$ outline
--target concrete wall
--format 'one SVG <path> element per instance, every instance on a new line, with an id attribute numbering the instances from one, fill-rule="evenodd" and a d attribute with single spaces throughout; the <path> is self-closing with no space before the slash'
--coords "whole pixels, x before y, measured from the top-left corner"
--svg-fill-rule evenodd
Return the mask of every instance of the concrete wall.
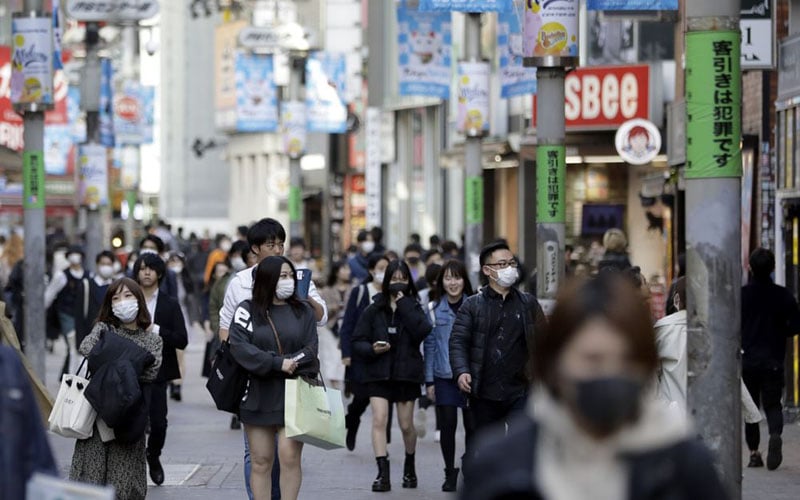
<path id="1" fill-rule="evenodd" d="M 664 172 L 664 169 L 644 168 L 629 166 L 628 173 L 627 224 L 630 259 L 633 265 L 641 267 L 643 275 L 649 280 L 655 274 L 666 277 L 666 237 L 663 232 L 648 230 L 648 223 L 645 210 L 642 206 L 639 197 L 645 177 Z M 659 211 L 660 204 L 648 210 Z"/>

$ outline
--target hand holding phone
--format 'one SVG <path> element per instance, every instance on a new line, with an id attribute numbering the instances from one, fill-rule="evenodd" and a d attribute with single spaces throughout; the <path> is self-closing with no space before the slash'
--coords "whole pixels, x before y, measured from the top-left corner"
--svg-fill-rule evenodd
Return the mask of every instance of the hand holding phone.
<path id="1" fill-rule="evenodd" d="M 296 271 L 297 281 L 297 285 L 296 294 L 299 299 L 304 300 L 308 298 L 312 274 L 311 270 L 305 269 L 300 269 Z"/>
<path id="2" fill-rule="evenodd" d="M 389 342 L 380 340 L 382 341 L 377 341 L 373 343 L 373 349 L 376 354 L 381 354 L 386 352 L 390 350 L 391 347 Z"/>

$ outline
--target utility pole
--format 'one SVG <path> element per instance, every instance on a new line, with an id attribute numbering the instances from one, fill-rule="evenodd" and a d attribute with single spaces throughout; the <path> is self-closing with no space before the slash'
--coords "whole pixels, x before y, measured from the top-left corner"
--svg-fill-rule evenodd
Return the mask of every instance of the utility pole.
<path id="1" fill-rule="evenodd" d="M 45 274 L 45 190 L 44 137 L 45 110 L 53 106 L 52 38 L 52 32 L 48 42 L 39 38 L 45 47 L 36 47 L 36 52 L 46 54 L 50 65 L 48 76 L 46 67 L 42 67 L 38 75 L 41 94 L 49 94 L 49 102 L 26 94 L 25 89 L 17 96 L 12 85 L 12 98 L 16 111 L 23 115 L 24 125 L 23 179 L 24 239 L 23 281 L 24 291 L 23 318 L 25 335 L 27 339 L 26 354 L 40 380 L 45 380 L 45 319 L 44 310 Z M 19 33 L 23 33 L 29 23 L 36 23 L 36 27 L 52 26 L 52 20 L 43 10 L 43 1 L 25 0 L 22 12 L 14 13 L 13 28 L 14 52 L 11 59 L 17 61 L 16 51 L 28 52 L 28 40 L 18 48 L 16 41 Z M 28 76 L 23 68 L 21 78 L 27 83 Z M 12 72 L 17 70 L 18 64 L 12 64 Z"/>
<path id="2" fill-rule="evenodd" d="M 476 287 L 479 283 L 480 271 L 479 256 L 483 243 L 484 197 L 484 187 L 482 157 L 482 136 L 468 134 L 465 143 L 465 234 L 465 256 L 470 280 Z M 470 12 L 466 15 L 464 48 L 465 46 L 465 61 L 476 63 L 481 61 L 480 45 L 481 39 L 481 13 Z"/>
<path id="3" fill-rule="evenodd" d="M 689 358 L 688 403 L 690 413 L 702 438 L 716 455 L 723 482 L 732 498 L 741 499 L 741 462 L 740 341 L 741 267 L 740 263 L 741 233 L 741 74 L 740 61 L 739 0 L 717 0 L 713 2 L 686 1 L 685 83 L 687 110 L 687 128 L 686 203 L 688 216 L 686 221 L 688 298 L 688 352 Z"/>
<path id="4" fill-rule="evenodd" d="M 100 144 L 100 91 L 101 69 L 97 46 L 99 41 L 99 25 L 95 22 L 87 22 L 86 27 L 85 43 L 86 47 L 86 59 L 81 81 L 81 108 L 86 111 L 87 144 Z M 95 256 L 103 249 L 102 224 L 101 212 L 99 206 L 87 206 L 86 211 L 86 227 L 84 268 L 94 271 Z"/>

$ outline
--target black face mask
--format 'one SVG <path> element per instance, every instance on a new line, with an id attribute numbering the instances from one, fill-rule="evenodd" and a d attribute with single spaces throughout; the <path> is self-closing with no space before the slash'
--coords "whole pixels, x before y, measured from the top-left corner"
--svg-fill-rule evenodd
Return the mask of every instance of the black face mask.
<path id="1" fill-rule="evenodd" d="M 393 295 L 397 295 L 399 293 L 404 293 L 407 291 L 408 285 L 407 283 L 393 283 L 389 285 L 389 293 Z"/>
<path id="2" fill-rule="evenodd" d="M 412 266 L 415 266 L 419 264 L 420 260 L 420 258 L 418 257 L 411 257 L 407 259 L 407 263 Z"/>
<path id="3" fill-rule="evenodd" d="M 590 425 L 595 434 L 604 437 L 611 435 L 626 424 L 635 421 L 639 415 L 642 383 L 628 377 L 608 377 L 575 381 L 575 401 L 573 401 L 574 410 Z"/>

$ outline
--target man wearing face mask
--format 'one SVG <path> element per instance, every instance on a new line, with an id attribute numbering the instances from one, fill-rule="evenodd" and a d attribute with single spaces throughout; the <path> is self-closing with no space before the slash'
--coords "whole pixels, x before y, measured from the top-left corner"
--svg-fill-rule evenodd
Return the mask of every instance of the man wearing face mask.
<path id="1" fill-rule="evenodd" d="M 106 250 L 99 253 L 95 258 L 96 272 L 87 282 L 88 289 L 84 288 L 83 281 L 78 292 L 75 320 L 75 330 L 76 334 L 75 345 L 79 347 L 83 340 L 90 332 L 99 313 L 106 292 L 115 278 L 114 264 L 117 260 L 113 252 Z"/>
<path id="2" fill-rule="evenodd" d="M 375 244 L 370 233 L 362 229 L 358 234 L 357 239 L 357 244 L 359 253 L 349 259 L 348 264 L 351 270 L 351 276 L 354 283 L 361 283 L 368 279 L 370 275 L 368 268 L 368 259 L 375 249 Z"/>
<path id="3" fill-rule="evenodd" d="M 166 245 L 158 236 L 152 235 L 148 235 L 141 240 L 140 245 L 139 256 L 149 253 L 157 255 L 165 261 L 166 249 Z M 176 274 L 168 268 L 162 281 L 161 279 L 160 291 L 169 296 L 177 301 L 179 293 Z M 131 268 L 130 277 L 136 281 L 136 277 Z"/>
<path id="4" fill-rule="evenodd" d="M 517 261 L 505 242 L 495 242 L 483 248 L 480 254 L 481 271 L 488 284 L 480 292 L 466 299 L 457 315 L 449 342 L 451 367 L 460 390 L 468 395 L 477 430 L 497 422 L 508 422 L 513 414 L 523 410 L 531 378 L 528 356 L 535 334 L 545 325 L 545 318 L 536 297 L 513 288 L 519 277 Z"/>

